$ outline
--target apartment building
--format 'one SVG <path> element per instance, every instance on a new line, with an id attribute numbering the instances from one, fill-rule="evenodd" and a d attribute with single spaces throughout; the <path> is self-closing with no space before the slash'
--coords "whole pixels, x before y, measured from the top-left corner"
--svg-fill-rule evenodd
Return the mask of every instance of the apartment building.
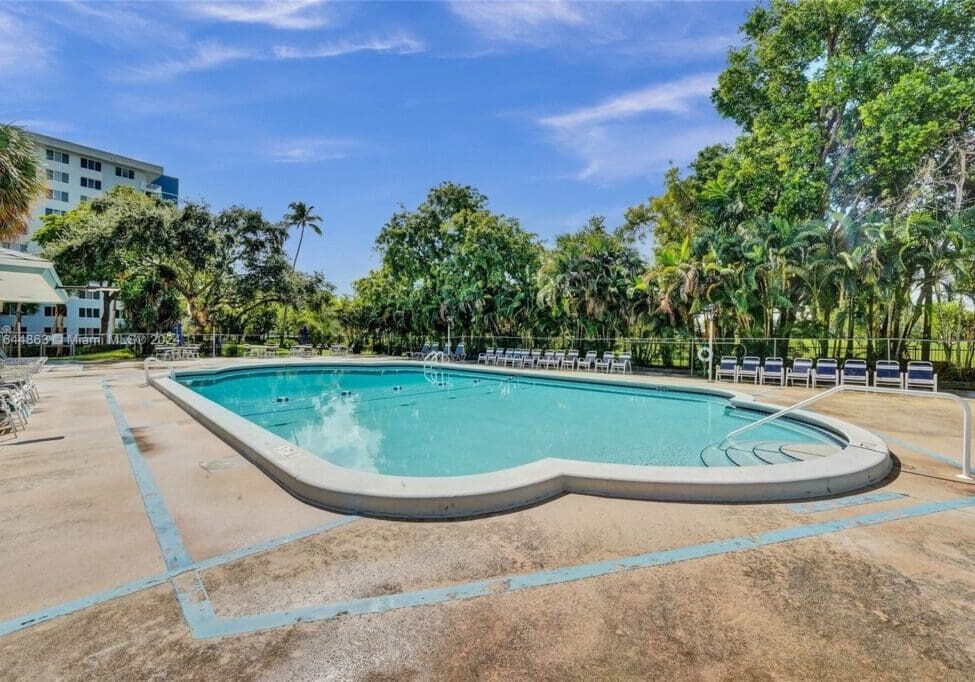
<path id="1" fill-rule="evenodd" d="M 179 179 L 165 174 L 162 166 L 106 151 L 32 132 L 38 158 L 45 169 L 48 187 L 44 198 L 38 203 L 27 234 L 14 243 L 0 243 L 2 247 L 25 251 L 36 251 L 37 245 L 31 242 L 31 235 L 40 226 L 43 215 L 61 214 L 106 192 L 116 185 L 127 185 L 148 195 L 178 202 L 179 192 Z M 57 311 L 54 306 L 39 306 L 30 314 L 22 314 L 21 327 L 26 333 L 35 334 L 61 332 L 71 335 L 89 336 L 99 334 L 104 302 L 103 292 L 95 290 L 77 290 L 72 292 L 65 310 Z M 5 307 L 0 313 L 0 327 L 14 327 L 13 311 Z M 113 331 L 119 310 L 111 310 L 109 314 L 109 334 Z M 72 282 L 65 284 L 82 285 L 87 283 Z"/>

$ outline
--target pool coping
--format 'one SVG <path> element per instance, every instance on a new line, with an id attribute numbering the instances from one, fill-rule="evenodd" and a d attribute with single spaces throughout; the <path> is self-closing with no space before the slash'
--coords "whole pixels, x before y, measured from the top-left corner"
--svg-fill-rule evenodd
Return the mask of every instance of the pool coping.
<path id="1" fill-rule="evenodd" d="M 614 464 L 547 458 L 504 470 L 463 476 L 441 477 L 394 476 L 347 469 L 328 462 L 253 423 L 167 377 L 149 379 L 152 385 L 299 499 L 337 512 L 397 518 L 452 518 L 478 516 L 527 506 L 568 492 L 622 498 L 699 502 L 750 502 L 795 500 L 831 495 L 863 488 L 883 480 L 893 466 L 884 441 L 865 429 L 834 418 L 805 411 L 792 412 L 789 417 L 838 435 L 848 444 L 840 452 L 813 460 L 765 466 L 711 468 Z M 709 395 L 727 398 L 732 406 L 772 413 L 782 408 L 757 402 L 752 396 L 723 388 L 674 386 L 634 380 L 623 375 L 570 375 L 534 370 L 463 365 L 445 365 L 447 371 L 489 373 Z M 343 361 L 326 360 L 294 362 L 269 361 L 180 371 L 177 375 L 216 375 L 248 369 L 317 367 L 390 368 L 420 369 L 416 361 Z"/>

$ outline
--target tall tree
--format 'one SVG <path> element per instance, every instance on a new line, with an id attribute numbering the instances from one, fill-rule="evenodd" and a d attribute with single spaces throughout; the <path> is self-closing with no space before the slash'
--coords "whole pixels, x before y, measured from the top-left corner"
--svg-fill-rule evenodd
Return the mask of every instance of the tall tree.
<path id="1" fill-rule="evenodd" d="M 300 228 L 299 239 L 295 252 L 292 267 L 296 268 L 300 250 L 302 246 L 305 230 L 308 229 L 318 236 L 322 236 L 323 232 L 322 227 L 317 223 L 323 219 L 318 215 L 314 213 L 314 207 L 301 202 L 293 202 L 289 204 L 290 211 L 284 216 L 283 220 L 286 226 L 290 228 Z"/>
<path id="2" fill-rule="evenodd" d="M 26 233 L 28 229 L 33 205 L 40 198 L 46 187 L 43 170 L 36 155 L 34 142 L 23 129 L 12 125 L 0 125 L 0 240 L 11 240 Z"/>

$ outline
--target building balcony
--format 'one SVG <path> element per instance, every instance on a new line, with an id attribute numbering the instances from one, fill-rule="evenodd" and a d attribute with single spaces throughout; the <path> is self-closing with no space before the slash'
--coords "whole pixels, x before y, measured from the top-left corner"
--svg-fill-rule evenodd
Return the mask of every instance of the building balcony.
<path id="1" fill-rule="evenodd" d="M 142 182 L 142 189 L 145 191 L 155 193 L 162 193 L 162 188 L 160 185 L 148 182 Z"/>

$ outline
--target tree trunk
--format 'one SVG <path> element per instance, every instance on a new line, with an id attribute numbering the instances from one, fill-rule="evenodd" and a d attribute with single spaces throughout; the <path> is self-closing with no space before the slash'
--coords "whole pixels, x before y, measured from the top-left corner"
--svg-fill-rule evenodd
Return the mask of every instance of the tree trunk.
<path id="1" fill-rule="evenodd" d="M 848 309 L 847 334 L 847 344 L 846 357 L 848 358 L 853 356 L 854 348 L 854 341 L 853 337 L 855 333 L 855 297 L 851 296 L 849 300 Z"/>
<path id="2" fill-rule="evenodd" d="M 100 323 L 100 333 L 105 337 L 107 343 L 108 327 L 111 309 L 117 298 L 118 294 L 114 292 L 103 291 L 103 304 Z"/>
<path id="3" fill-rule="evenodd" d="M 922 344 L 922 360 L 929 361 L 930 357 L 930 339 L 932 335 L 933 291 L 933 286 L 930 284 L 926 284 L 922 292 L 923 310 L 922 335 L 923 339 Z"/>

